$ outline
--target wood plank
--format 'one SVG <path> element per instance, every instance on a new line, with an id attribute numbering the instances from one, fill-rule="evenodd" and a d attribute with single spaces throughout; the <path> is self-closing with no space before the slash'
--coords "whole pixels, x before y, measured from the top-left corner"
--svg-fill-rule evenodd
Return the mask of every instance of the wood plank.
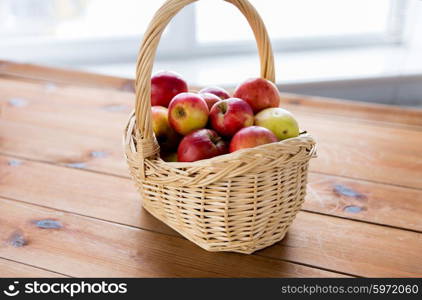
<path id="1" fill-rule="evenodd" d="M 342 219 L 303 212 L 299 212 L 285 239 L 280 243 L 258 252 L 262 255 L 278 258 L 282 257 L 290 261 L 297 261 L 327 268 L 333 270 L 341 270 L 348 273 L 366 277 L 422 277 L 422 234 Z"/>
<path id="2" fill-rule="evenodd" d="M 358 220 L 414 230 L 422 233 L 422 190 L 394 186 L 344 178 L 315 173 L 310 173 L 306 199 L 303 208 L 304 210 L 343 217 Z"/>
<path id="3" fill-rule="evenodd" d="M 75 134 L 64 129 L 59 129 L 34 126 L 19 122 L 12 122 L 0 119 L 0 152 L 16 156 L 21 156 L 73 167 L 101 172 L 128 176 L 128 169 L 123 157 L 123 147 L 121 141 L 121 137 L 113 140 L 79 134 Z"/>
<path id="4" fill-rule="evenodd" d="M 27 205 L 11 203 L 4 199 L 0 204 L 3 211 L 7 212 L 7 227 L 0 229 L 0 237 L 7 240 L 19 227 L 23 236 L 28 238 L 28 245 L 17 250 L 9 248 L 0 249 L 0 256 L 26 262 L 37 257 L 37 263 L 54 271 L 63 272 L 65 268 L 71 276 L 266 276 L 292 276 L 291 271 L 284 273 L 287 268 L 277 265 L 278 261 L 274 261 L 273 265 L 263 257 L 238 255 L 231 253 L 210 253 L 202 250 L 184 239 L 140 230 L 114 224 L 33 207 L 26 209 Z M 422 274 L 422 264 L 420 249 L 422 242 L 420 234 L 362 223 L 308 213 L 299 213 L 287 237 L 283 242 L 259 252 L 260 255 L 303 262 L 318 266 L 324 266 L 362 276 L 409 276 L 416 277 Z M 62 228 L 51 233 L 34 226 L 34 221 L 46 219 L 61 223 Z M 192 256 L 196 261 L 195 270 L 185 270 L 192 265 Z M 379 245 L 389 245 L 387 251 Z M 78 268 L 71 268 L 78 264 Z"/>
<path id="5" fill-rule="evenodd" d="M 272 250 L 264 251 L 258 254 L 299 263 L 314 265 L 326 269 L 361 276 L 415 276 L 422 271 L 422 254 L 419 250 L 422 246 L 422 234 L 380 226 L 303 212 L 299 214 L 292 226 L 286 240 Z M 62 168 L 55 166 L 23 161 L 22 165 L 12 166 L 0 176 L 3 180 L 0 186 L 0 195 L 40 205 L 47 206 L 132 226 L 172 235 L 179 235 L 141 209 L 137 200 L 138 196 L 130 182 L 126 179 Z M 22 180 L 23 176 L 32 179 L 27 182 Z M 412 211 L 410 207 L 408 211 L 400 210 L 396 213 Z M 315 189 L 323 184 L 316 182 Z M 383 245 L 388 245 L 388 251 L 384 250 Z M 363 268 L 364 263 L 369 268 Z M 324 256 L 320 258 L 323 250 Z M 403 215 L 399 218 L 405 219 Z M 2 164 L 4 170 L 4 160 Z"/>
<path id="6" fill-rule="evenodd" d="M 19 160 L 14 157 L 0 156 L 0 196 L 28 202 L 35 204 L 117 222 L 136 226 L 152 230 L 159 228 L 160 232 L 172 233 L 172 230 L 151 218 L 140 208 L 139 197 L 131 180 L 123 178 L 114 177 L 41 163 L 23 160 Z M 412 189 L 349 179 L 315 173 L 311 173 L 309 177 L 308 192 L 303 208 L 304 210 L 396 227 L 422 232 L 422 190 Z M 28 177 L 31 180 L 21 180 Z"/>
<path id="7" fill-rule="evenodd" d="M 80 71 L 75 70 L 63 69 L 55 67 L 39 66 L 41 65 L 16 63 L 8 61 L 0 60 L 0 76 L 11 78 L 21 78 L 22 80 L 37 81 L 42 81 L 46 83 L 54 83 L 75 85 L 117 89 L 127 91 L 125 90 L 133 91 L 133 80 L 125 78 L 103 75 Z"/>
<path id="8" fill-rule="evenodd" d="M 112 138 L 122 134 L 124 124 L 127 119 L 130 112 L 133 108 L 134 100 L 133 94 L 114 91 L 102 91 L 98 94 L 99 90 L 88 88 L 80 88 L 64 87 L 51 90 L 48 86 L 30 83 L 24 83 L 13 81 L 0 79 L 0 103 L 2 107 L 1 113 L 2 119 L 26 123 L 49 128 L 53 127 L 84 135 L 96 136 Z"/>
<path id="9" fill-rule="evenodd" d="M 10 119 L 27 119 L 38 124 L 45 124 L 44 118 L 55 117 L 57 109 L 61 113 L 65 112 L 66 114 L 62 120 L 70 122 L 83 110 L 86 118 L 84 124 L 87 130 L 91 129 L 88 116 L 94 119 L 102 110 L 108 112 L 119 112 L 126 115 L 133 107 L 134 99 L 134 95 L 130 93 L 123 93 L 119 91 L 104 91 L 98 89 L 63 86 L 52 88 L 49 85 L 43 84 L 0 79 L 0 86 L 2 90 L 0 97 L 0 101 L 4 103 L 4 115 Z M 313 109 L 316 105 L 308 107 L 307 103 L 312 100 L 301 99 L 305 106 L 297 105 L 292 106 L 288 104 L 283 106 L 295 112 L 305 114 L 324 119 L 328 116 L 332 119 L 337 116 L 327 114 L 328 106 L 322 113 L 322 109 Z M 422 111 L 396 108 L 395 111 L 395 116 L 413 114 L 415 119 L 422 119 Z M 408 124 L 403 124 L 396 122 L 396 124 L 375 122 L 375 125 L 384 126 L 393 126 L 411 125 L 411 119 Z M 345 114 L 339 119 L 343 122 L 350 108 L 349 106 L 345 105 Z M 374 124 L 374 122 L 361 117 L 361 122 Z M 385 106 L 380 107 L 381 116 L 384 116 Z M 421 127 L 411 126 L 414 129 L 422 129 Z M 108 114 L 108 117 L 113 118 L 114 114 Z M 356 122 L 359 120 L 353 119 L 347 121 Z M 114 124 L 114 120 L 109 120 L 108 123 Z M 27 109 L 16 109 L 16 107 L 24 107 Z M 386 108 L 392 110 L 391 106 Z M 377 117 L 373 120 L 381 119 Z"/>
<path id="10" fill-rule="evenodd" d="M 300 95 L 288 93 L 281 93 L 282 105 L 288 109 L 293 110 L 302 109 L 334 116 L 335 115 L 366 120 L 372 120 L 405 125 L 422 126 L 422 110 L 418 109 L 410 109 L 387 105 L 321 97 Z M 134 81 L 130 79 L 78 71 L 61 69 L 29 64 L 22 64 L 4 61 L 0 61 L 0 76 L 6 78 L 10 78 L 23 81 L 27 80 L 48 82 L 50 89 L 54 82 L 61 87 L 68 85 L 88 86 L 127 91 L 133 91 Z"/>
<path id="11" fill-rule="evenodd" d="M 48 277 L 49 278 L 60 278 L 66 276 L 57 273 L 51 272 L 41 269 L 12 261 L 0 258 L 0 278 L 44 278 Z"/>
<path id="12" fill-rule="evenodd" d="M 69 89 L 61 92 L 55 97 L 46 97 L 50 100 L 47 105 L 45 91 L 37 93 L 37 85 L 21 83 L 21 88 L 14 86 L 12 93 L 29 101 L 27 106 L 10 106 L 7 99 L 10 95 L 3 91 L 1 100 L 4 105 L 2 123 L 0 152 L 19 155 L 42 160 L 57 161 L 87 162 L 87 167 L 99 171 L 110 172 L 125 175 L 128 170 L 120 163 L 107 158 L 96 164 L 88 164 L 86 145 L 91 145 L 90 148 L 100 147 L 111 153 L 110 158 L 121 157 L 121 130 L 124 126 L 127 115 L 121 111 L 103 110 L 112 103 L 127 110 L 134 97 L 128 93 L 118 93 L 111 96 L 105 91 L 89 89 Z M 369 124 L 361 123 L 351 119 L 338 119 L 332 120 L 308 113 L 294 111 L 303 129 L 307 129 L 317 139 L 319 150 L 319 158 L 312 160 L 311 170 L 329 174 L 417 188 L 422 188 L 422 162 L 419 158 L 422 145 L 422 131 L 399 127 L 388 127 L 381 123 Z M 10 88 L 3 83 L 1 90 L 11 92 Z M 24 131 L 35 133 L 31 137 L 25 136 Z M 87 90 L 88 98 L 80 96 Z M 62 136 L 67 136 L 70 140 L 64 141 Z M 21 131 L 21 135 L 11 133 Z M 64 93 L 68 95 L 62 99 Z M 31 127 L 26 124 L 37 125 Z M 39 126 L 44 129 L 39 131 Z M 373 168 L 368 168 L 369 163 Z"/>
<path id="13" fill-rule="evenodd" d="M 174 231 L 148 214 L 141 207 L 139 196 L 132 181 L 128 179 L 89 172 L 83 172 L 79 170 L 23 160 L 19 160 L 15 158 L 0 156 L 0 196 L 61 210 L 147 229 L 153 231 L 158 231 L 174 235 Z"/>
<path id="14" fill-rule="evenodd" d="M 312 96 L 308 96 L 293 94 L 281 93 L 281 100 L 282 106 L 289 110 L 297 111 L 302 110 L 314 113 L 319 113 L 324 115 L 339 116 L 350 118 L 354 118 L 362 120 L 367 120 L 422 127 L 422 110 L 414 108 L 405 108 L 397 106 L 387 105 L 346 100 Z"/>
<path id="15" fill-rule="evenodd" d="M 389 128 L 381 126 L 373 126 L 365 124 L 348 122 L 310 117 L 298 113 L 297 118 L 302 127 L 308 129 L 318 144 L 318 158 L 311 161 L 310 170 L 333 175 L 343 176 L 395 185 L 399 185 L 416 188 L 422 188 L 422 160 L 420 160 L 420 150 L 422 146 L 422 131 L 415 131 L 402 128 Z"/>
<path id="16" fill-rule="evenodd" d="M 229 253 L 211 253 L 202 250 L 188 241 L 178 237 L 154 233 L 143 230 L 55 211 L 30 205 L 12 202 L 1 198 L 0 208 L 3 213 L 0 218 L 3 225 L 0 229 L 0 239 L 7 242 L 6 246 L 0 247 L 0 256 L 78 277 L 237 277 L 290 277 L 295 276 L 306 277 L 323 276 L 336 277 L 338 274 L 268 258 Z M 17 246 L 13 246 L 13 241 L 16 237 L 25 241 Z"/>
<path id="17" fill-rule="evenodd" d="M 18 82 L 10 80 L 0 80 L 0 88 L 2 88 L 2 93 L 0 96 L 0 101 L 4 103 L 3 108 L 3 117 L 12 120 L 26 122 L 33 124 L 50 127 L 53 122 L 59 128 L 72 128 L 86 134 L 101 135 L 104 133 L 115 132 L 121 128 L 113 124 L 123 124 L 133 106 L 134 98 L 133 94 L 113 91 L 100 91 L 96 89 L 78 88 L 65 86 L 54 89 L 47 85 L 33 84 Z M 93 126 L 92 120 L 104 120 L 106 114 L 107 116 L 106 123 L 102 123 L 101 127 L 107 126 L 108 130 L 98 130 L 99 126 Z M 78 125 L 75 129 L 75 117 L 83 112 L 83 118 L 78 118 Z M 304 113 L 309 113 L 309 109 L 303 111 L 294 106 L 293 111 L 298 110 Z M 326 118 L 326 115 L 322 116 L 317 113 L 318 118 Z M 315 117 L 315 113 L 311 114 Z"/>

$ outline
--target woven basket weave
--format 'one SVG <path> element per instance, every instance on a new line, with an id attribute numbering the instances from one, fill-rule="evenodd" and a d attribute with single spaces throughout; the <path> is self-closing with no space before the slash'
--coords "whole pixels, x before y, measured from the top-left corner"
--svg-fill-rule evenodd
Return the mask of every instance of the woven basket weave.
<path id="1" fill-rule="evenodd" d="M 248 254 L 273 244 L 282 239 L 304 201 L 307 178 L 308 161 L 315 154 L 315 143 L 311 136 L 303 134 L 298 137 L 203 160 L 190 163 L 166 162 L 159 157 L 159 147 L 152 130 L 150 96 L 152 67 L 159 40 L 166 26 L 179 10 L 197 0 L 168 0 L 156 13 L 146 32 L 138 57 L 136 75 L 136 107 L 126 127 L 124 138 L 125 152 L 131 174 L 140 192 L 144 208 L 156 217 L 202 248 L 211 251 L 232 251 Z M 237 7 L 247 19 L 254 33 L 259 51 L 262 77 L 274 82 L 275 78 L 272 48 L 264 25 L 257 12 L 247 0 L 225 0 Z"/>

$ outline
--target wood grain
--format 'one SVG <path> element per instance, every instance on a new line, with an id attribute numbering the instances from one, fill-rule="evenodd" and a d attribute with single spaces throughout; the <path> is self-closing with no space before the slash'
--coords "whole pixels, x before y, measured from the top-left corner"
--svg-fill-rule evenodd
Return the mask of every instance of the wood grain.
<path id="1" fill-rule="evenodd" d="M 348 273 L 366 277 L 422 277 L 422 234 L 374 225 L 315 214 L 300 212 L 291 227 L 286 237 L 282 242 L 258 252 L 258 254 L 278 258 L 282 257 L 287 260 L 298 261 L 334 270 L 341 270 Z"/>
<path id="2" fill-rule="evenodd" d="M 0 217 L 2 225 L 0 229 L 0 240 L 6 241 L 6 245 L 0 248 L 0 256 L 10 259 L 43 267 L 58 272 L 72 276 L 83 277 L 132 277 L 288 277 L 294 276 L 309 277 L 318 277 L 322 276 L 335 277 L 342 275 L 268 258 L 256 256 L 248 256 L 230 253 L 212 253 L 204 251 L 187 240 L 177 237 L 154 233 L 143 230 L 69 214 L 25 204 L 16 203 L 1 198 L 0 208 L 3 213 Z M 17 232 L 26 240 L 25 246 L 15 247 L 8 242 L 11 236 Z M 44 228 L 39 225 L 41 220 L 49 220 L 59 225 L 53 228 Z"/>
<path id="3" fill-rule="evenodd" d="M 310 96 L 306 96 L 293 94 L 281 93 L 281 100 L 282 106 L 289 110 L 297 111 L 302 110 L 307 112 L 318 113 L 327 116 L 338 116 L 357 119 L 356 121 L 372 121 L 383 122 L 387 126 L 392 124 L 409 126 L 422 127 L 422 109 L 406 108 L 395 106 L 338 99 Z"/>
<path id="4" fill-rule="evenodd" d="M 128 113 L 133 106 L 134 96 L 132 93 L 123 93 L 118 90 L 103 90 L 87 87 L 58 85 L 35 82 L 28 82 L 20 80 L 4 79 L 0 80 L 0 87 L 2 87 L 2 94 L 0 99 L 4 101 L 18 97 L 29 100 L 31 110 L 20 110 L 19 113 L 35 113 L 40 112 L 46 114 L 52 113 L 55 104 L 72 110 L 69 112 L 63 109 L 70 118 L 74 110 L 80 108 L 89 108 L 93 114 L 99 109 L 110 111 Z M 282 106 L 295 112 L 306 113 L 316 116 L 323 119 L 329 117 L 333 118 L 340 117 L 340 120 L 348 119 L 353 122 L 366 122 L 373 123 L 385 126 L 407 126 L 414 129 L 422 129 L 422 126 L 417 126 L 416 122 L 422 119 L 422 110 L 401 108 L 384 105 L 361 103 L 344 100 L 326 99 L 307 97 L 297 95 L 283 94 L 282 102 Z M 13 114 L 14 110 L 9 110 L 9 115 Z M 335 110 L 331 112 L 331 103 Z M 35 121 L 43 121 L 32 118 Z M 394 117 L 391 121 L 389 116 Z M 354 108 L 356 105 L 356 112 Z"/>
<path id="5" fill-rule="evenodd" d="M 14 79 L 19 78 L 25 81 L 41 81 L 45 83 L 53 83 L 75 85 L 103 88 L 110 88 L 122 90 L 133 91 L 133 80 L 105 75 L 101 75 L 87 72 L 49 67 L 31 64 L 14 63 L 9 61 L 0 60 L 0 76 Z"/>
<path id="6" fill-rule="evenodd" d="M 26 123 L 8 121 L 0 118 L 0 152 L 7 154 L 35 159 L 78 168 L 112 174 L 118 174 L 122 176 L 128 176 L 127 166 L 123 159 L 121 138 L 113 140 L 73 133 L 63 129 L 56 129 L 53 124 L 51 128 L 34 126 Z M 94 153 L 102 153 L 102 155 L 98 155 Z"/>
<path id="7" fill-rule="evenodd" d="M 282 105 L 289 109 L 295 110 L 302 109 L 325 114 L 326 115 L 335 115 L 364 120 L 374 120 L 389 123 L 416 126 L 422 126 L 422 110 L 418 109 L 409 109 L 393 106 L 340 99 L 335 99 L 322 97 L 308 96 L 286 93 L 281 93 Z M 40 81 L 44 82 L 55 83 L 62 87 L 68 85 L 77 86 L 98 87 L 113 90 L 133 91 L 134 80 L 130 79 L 78 71 L 67 70 L 30 64 L 22 64 L 5 61 L 0 61 L 0 76 L 6 78 L 23 81 L 30 80 L 34 82 Z"/>
<path id="8" fill-rule="evenodd" d="M 174 235 L 174 231 L 148 214 L 141 207 L 138 194 L 132 181 L 128 179 L 81 171 L 76 169 L 66 168 L 8 157 L 0 156 L 0 196 L 61 210 L 115 222 L 167 233 Z"/>
<path id="9" fill-rule="evenodd" d="M 303 207 L 304 210 L 343 217 L 352 219 L 398 227 L 422 232 L 422 190 L 418 189 L 407 188 L 358 180 L 344 178 L 315 173 L 310 173 L 306 200 Z"/>
<path id="10" fill-rule="evenodd" d="M 0 195 L 14 200 L 0 199 L 0 224 L 0 256 L 27 264 L 74 276 L 185 276 L 198 277 L 339 276 L 317 268 L 361 276 L 422 276 L 422 238 L 420 233 L 422 226 L 422 162 L 419 157 L 422 141 L 422 111 L 284 94 L 285 106 L 296 114 L 302 126 L 317 138 L 320 157 L 312 162 L 308 195 L 303 209 L 325 215 L 300 212 L 286 239 L 277 245 L 250 256 L 202 251 L 141 209 L 137 194 L 131 182 L 122 156 L 121 135 L 129 111 L 133 105 L 132 81 L 125 79 L 0 61 L 0 152 L 10 156 L 0 156 Z M 326 216 L 330 215 L 408 229 L 415 232 Z M 44 161 L 52 164 L 29 161 L 18 157 Z M 26 274 L 26 270 L 15 269 L 17 274 Z M 296 263 L 317 267 L 304 267 Z M 192 265 L 192 257 L 198 260 Z"/>
<path id="11" fill-rule="evenodd" d="M 361 276 L 416 276 L 422 272 L 422 254 L 419 250 L 422 246 L 422 234 L 380 226 L 307 213 L 300 213 L 289 231 L 288 238 L 272 251 L 265 251 L 260 254 L 294 262 L 308 264 L 335 271 Z M 0 195 L 23 201 L 81 214 L 162 233 L 178 236 L 174 231 L 158 221 L 141 208 L 137 200 L 137 195 L 129 180 L 48 165 L 24 161 L 21 165 L 11 167 L 0 177 L 5 179 L 0 186 Z M 22 181 L 18 189 L 17 183 L 24 176 L 35 179 L 26 183 Z M 358 190 L 358 185 L 344 182 L 344 186 Z M 321 259 L 321 251 L 329 252 Z M 2 170 L 7 162 L 2 158 Z M 380 245 L 389 245 L 387 251 Z M 356 256 L 359 262 L 354 263 Z M 322 184 L 317 182 L 316 188 Z M 365 263 L 368 268 L 362 268 Z M 315 199 L 314 202 L 322 199 Z"/>
<path id="12" fill-rule="evenodd" d="M 169 228 L 154 219 L 144 222 L 145 212 L 140 208 L 139 197 L 131 180 L 124 178 L 113 177 L 89 172 L 82 172 L 76 169 L 67 168 L 19 159 L 14 157 L 0 156 L 0 196 L 6 197 L 85 215 L 150 229 L 159 228 L 161 232 L 173 232 Z M 422 190 L 399 187 L 314 173 L 310 173 L 309 177 L 308 192 L 303 209 L 308 211 L 315 212 L 403 228 L 422 232 Z M 32 178 L 29 180 L 22 180 L 22 178 Z"/>
<path id="13" fill-rule="evenodd" d="M 381 126 L 372 126 L 357 122 L 343 123 L 338 121 L 318 118 L 308 118 L 303 115 L 298 115 L 297 118 L 302 127 L 308 129 L 312 133 L 318 144 L 318 158 L 311 161 L 310 170 L 334 175 L 343 176 L 395 185 L 399 185 L 416 188 L 422 188 L 422 160 L 420 160 L 420 150 L 422 146 L 422 131 L 415 131 L 402 128 L 389 128 Z"/>
<path id="14" fill-rule="evenodd" d="M 66 277 L 57 273 L 51 272 L 34 267 L 1 258 L 0 259 L 0 278 L 17 278 L 21 277 L 26 278 L 30 277 L 33 278 L 43 278 L 47 277 L 49 278 L 53 278 Z"/>
<path id="15" fill-rule="evenodd" d="M 117 160 L 121 152 L 121 135 L 121 130 L 124 126 L 127 115 L 119 111 L 104 110 L 104 107 L 110 107 L 110 103 L 127 108 L 133 96 L 128 93 L 117 93 L 110 96 L 106 91 L 87 89 L 69 89 L 61 90 L 58 95 L 46 96 L 44 91 L 36 84 L 22 83 L 11 86 L 0 80 L 0 88 L 4 91 L 0 100 L 4 104 L 2 123 L 0 138 L 4 141 L 0 146 L 0 152 L 14 154 L 46 161 L 60 162 L 64 161 L 85 162 L 88 169 L 123 175 L 127 175 L 127 169 Z M 319 158 L 311 161 L 311 170 L 329 174 L 417 188 L 422 188 L 422 162 L 419 158 L 422 145 L 422 131 L 401 127 L 387 126 L 383 123 L 367 124 L 344 118 L 332 120 L 306 112 L 299 111 L 296 115 L 303 129 L 307 130 L 316 138 L 319 148 Z M 95 151 L 93 147 L 98 147 L 111 154 L 109 158 L 97 163 L 88 162 L 87 152 Z M 12 95 L 27 100 L 27 106 L 10 106 L 7 99 L 11 99 Z M 33 137 L 25 136 L 25 132 L 34 132 Z M 21 132 L 18 136 L 9 132 Z M 69 140 L 63 140 L 61 136 L 67 136 Z M 369 163 L 374 168 L 366 168 Z M 47 105 L 46 98 L 50 100 Z M 43 151 L 49 149 L 48 153 Z"/>

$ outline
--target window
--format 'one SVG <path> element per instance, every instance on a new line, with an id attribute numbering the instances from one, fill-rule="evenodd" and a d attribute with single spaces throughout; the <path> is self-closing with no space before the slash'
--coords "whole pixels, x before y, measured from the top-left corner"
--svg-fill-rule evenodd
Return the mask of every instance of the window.
<path id="1" fill-rule="evenodd" d="M 111 0 L 47 0 L 0 0 L 0 34 L 2 38 L 10 41 L 29 37 L 40 38 L 72 39 L 107 38 L 141 35 L 145 30 L 152 15 L 165 0 L 143 1 L 125 0 L 121 1 Z"/>
<path id="2" fill-rule="evenodd" d="M 164 0 L 147 1 L 143 0 L 41 0 L 0 0 L 0 59 L 7 59 L 50 64 L 99 63 L 130 60 L 135 58 L 142 34 L 145 30 L 154 12 L 163 4 Z"/>
<path id="3" fill-rule="evenodd" d="M 317 0 L 280 0 L 276 1 L 270 0 L 253 0 L 251 1 L 266 23 L 270 35 L 274 40 L 285 39 L 334 37 L 343 38 L 353 35 L 373 34 L 378 35 L 388 35 L 390 26 L 397 26 L 393 22 L 394 18 L 393 9 L 393 1 L 387 0 Z M 239 14 L 233 14 L 232 8 L 222 1 L 205 1 L 196 5 L 197 34 L 198 42 L 201 44 L 236 41 L 244 41 L 251 40 L 251 34 L 243 17 Z M 217 15 L 219 22 L 215 22 Z"/>
<path id="4" fill-rule="evenodd" d="M 316 1 L 310 0 L 250 0 L 264 20 L 275 50 L 312 50 L 316 48 L 327 48 L 343 46 L 363 46 L 377 44 L 396 43 L 401 41 L 404 18 L 403 11 L 406 5 L 406 0 L 320 0 Z M 239 13 L 233 13 L 234 8 L 221 1 L 204 1 L 196 5 L 196 39 L 198 48 L 214 47 L 214 52 L 218 45 L 226 47 L 236 44 L 248 50 L 252 49 L 253 36 L 244 17 Z"/>
<path id="5" fill-rule="evenodd" d="M 41 62 L 87 62 L 92 63 L 134 61 L 138 49 L 141 36 L 155 11 L 165 0 L 49 0 L 0 0 L 0 59 L 12 59 Z M 309 50 L 317 48 L 325 48 L 397 43 L 401 41 L 404 16 L 403 11 L 408 0 L 250 0 L 260 13 L 266 24 L 275 50 Z M 183 9 L 170 24 L 160 45 L 159 53 L 164 57 L 173 57 L 223 54 L 255 51 L 253 36 L 243 16 L 235 8 L 224 1 L 202 0 Z"/>

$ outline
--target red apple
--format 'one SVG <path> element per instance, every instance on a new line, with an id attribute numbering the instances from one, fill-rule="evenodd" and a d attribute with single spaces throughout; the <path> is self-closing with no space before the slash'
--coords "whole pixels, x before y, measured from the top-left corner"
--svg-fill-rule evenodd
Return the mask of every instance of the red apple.
<path id="1" fill-rule="evenodd" d="M 156 106 L 161 106 L 168 107 L 169 103 L 175 95 L 188 91 L 188 88 L 187 84 L 180 75 L 174 72 L 168 71 L 163 71 L 155 74 L 151 79 L 151 105 Z"/>
<path id="2" fill-rule="evenodd" d="M 252 78 L 244 82 L 237 87 L 234 93 L 234 97 L 239 98 L 247 102 L 253 109 L 254 113 L 257 113 L 262 110 L 266 108 L 279 106 L 280 98 L 278 90 L 274 83 L 262 78 Z"/>
<path id="3" fill-rule="evenodd" d="M 242 129 L 235 134 L 232 139 L 230 145 L 230 153 L 241 149 L 250 148 L 265 144 L 276 142 L 278 141 L 277 137 L 269 130 L 263 127 L 257 126 L 251 126 Z"/>
<path id="4" fill-rule="evenodd" d="M 180 137 L 174 129 L 170 125 L 168 121 L 168 109 L 164 107 L 160 106 L 152 106 L 151 111 L 153 131 L 159 144 L 161 149 L 167 151 L 174 151 L 177 147 Z"/>
<path id="5" fill-rule="evenodd" d="M 215 95 L 224 100 L 230 98 L 230 96 L 228 92 L 222 88 L 218 87 L 208 87 L 203 89 L 199 92 L 200 94 L 205 93 L 210 93 Z"/>
<path id="6" fill-rule="evenodd" d="M 180 143 L 178 149 L 177 156 L 179 162 L 191 162 L 199 160 L 211 158 L 220 155 L 227 153 L 227 145 L 225 141 L 214 131 L 209 129 L 202 129 L 194 132 L 184 137 Z"/>
<path id="7" fill-rule="evenodd" d="M 208 120 L 209 110 L 206 102 L 200 95 L 192 93 L 182 93 L 175 96 L 171 101 L 169 105 L 169 109 L 168 114 L 169 122 L 174 129 L 179 133 L 183 135 L 186 135 L 198 129 L 204 128 L 206 125 Z"/>
<path id="8" fill-rule="evenodd" d="M 211 110 L 212 106 L 219 101 L 223 100 L 219 97 L 213 94 L 209 93 L 200 93 L 200 95 L 206 102 L 208 106 L 209 110 Z"/>
<path id="9" fill-rule="evenodd" d="M 241 129 L 245 127 L 252 126 L 254 122 L 254 115 L 252 109 L 248 103 L 238 98 L 229 98 L 229 99 L 218 101 L 211 109 L 209 118 L 210 118 L 211 125 L 219 134 L 227 137 L 232 136 Z"/>

